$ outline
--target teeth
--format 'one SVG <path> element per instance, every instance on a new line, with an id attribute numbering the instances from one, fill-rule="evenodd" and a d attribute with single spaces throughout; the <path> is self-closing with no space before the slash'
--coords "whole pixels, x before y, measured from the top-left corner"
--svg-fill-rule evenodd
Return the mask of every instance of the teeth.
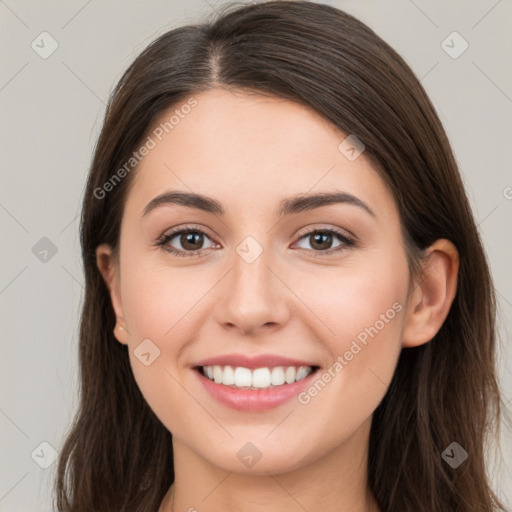
<path id="1" fill-rule="evenodd" d="M 309 372 L 307 367 L 299 367 L 296 373 L 296 375 L 295 380 L 298 381 L 303 379 L 307 376 Z"/>
<path id="2" fill-rule="evenodd" d="M 271 383 L 271 374 L 269 368 L 258 368 L 253 371 L 252 376 L 252 386 L 258 388 L 268 388 Z"/>
<path id="3" fill-rule="evenodd" d="M 285 372 L 285 380 L 287 384 L 290 384 L 294 382 L 296 377 L 296 371 L 295 367 L 288 367 Z"/>
<path id="4" fill-rule="evenodd" d="M 219 366 L 214 366 L 213 371 L 214 382 L 217 383 L 222 383 L 223 379 L 223 371 L 221 367 Z"/>
<path id="5" fill-rule="evenodd" d="M 222 382 L 224 385 L 234 385 L 235 383 L 235 379 L 234 372 L 231 366 L 226 366 L 224 369 L 223 373 Z"/>
<path id="6" fill-rule="evenodd" d="M 234 372 L 234 385 L 237 387 L 248 387 L 252 386 L 252 373 L 249 369 L 241 367 L 237 367 Z M 215 367 L 220 369 L 222 368 L 217 366 Z"/>
<path id="7" fill-rule="evenodd" d="M 291 384 L 307 377 L 312 371 L 312 367 L 308 366 L 292 367 L 294 366 L 286 367 L 280 366 L 271 368 L 265 367 L 252 370 L 244 367 L 238 367 L 213 365 L 202 367 L 202 373 L 211 380 L 218 384 L 239 388 L 265 389 L 286 384 Z"/>
<path id="8" fill-rule="evenodd" d="M 284 369 L 283 367 L 276 367 L 272 369 L 271 380 L 272 385 L 275 386 L 284 384 L 285 380 L 285 376 Z"/>

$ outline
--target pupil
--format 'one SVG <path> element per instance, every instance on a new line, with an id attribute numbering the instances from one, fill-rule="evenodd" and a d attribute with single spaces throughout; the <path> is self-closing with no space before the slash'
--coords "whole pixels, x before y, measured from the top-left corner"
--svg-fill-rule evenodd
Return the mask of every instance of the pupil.
<path id="1" fill-rule="evenodd" d="M 191 233 L 183 234 L 181 238 L 181 242 L 182 246 L 186 249 L 187 248 L 193 250 L 197 249 L 197 246 L 192 245 L 195 243 L 201 245 L 200 243 L 202 240 L 202 234 L 195 232 L 197 233 Z"/>
<path id="2" fill-rule="evenodd" d="M 319 244 L 320 245 L 319 249 L 328 249 L 330 244 L 328 242 L 332 235 L 319 233 L 317 233 L 313 235 L 314 241 L 315 241 L 313 245 L 315 244 Z"/>

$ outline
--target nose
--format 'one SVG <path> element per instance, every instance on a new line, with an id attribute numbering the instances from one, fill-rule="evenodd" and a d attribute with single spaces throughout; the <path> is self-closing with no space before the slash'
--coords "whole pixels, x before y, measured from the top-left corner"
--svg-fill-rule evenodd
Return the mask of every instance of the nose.
<path id="1" fill-rule="evenodd" d="M 290 312 L 289 302 L 291 294 L 273 266 L 266 250 L 255 260 L 250 263 L 235 253 L 233 259 L 233 265 L 231 270 L 222 281 L 222 285 L 217 291 L 217 304 L 214 311 L 214 319 L 227 330 L 236 331 L 241 335 L 256 334 L 264 331 L 278 330 L 287 322 Z"/>

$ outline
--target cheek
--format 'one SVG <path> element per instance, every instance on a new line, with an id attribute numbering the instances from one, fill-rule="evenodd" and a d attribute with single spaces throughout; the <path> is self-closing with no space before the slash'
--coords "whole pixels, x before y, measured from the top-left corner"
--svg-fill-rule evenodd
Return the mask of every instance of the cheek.
<path id="1" fill-rule="evenodd" d="M 319 337 L 328 344 L 332 354 L 339 354 L 350 348 L 351 341 L 357 339 L 363 344 L 377 335 L 381 338 L 396 338 L 388 335 L 400 333 L 402 321 L 401 311 L 405 311 L 405 300 L 408 287 L 409 271 L 405 255 L 398 251 L 389 250 L 357 255 L 336 267 L 320 267 L 314 272 L 302 272 L 300 276 L 288 276 L 294 283 L 294 291 L 310 309 L 309 316 L 314 315 Z"/>
<path id="2" fill-rule="evenodd" d="M 159 369 L 157 380 L 172 378 L 164 372 L 164 368 L 173 374 L 181 348 L 181 340 L 185 343 L 186 338 L 183 334 L 183 330 L 194 314 L 194 305 L 198 303 L 207 290 L 204 280 L 191 269 L 170 268 L 159 263 L 153 258 L 126 247 L 125 254 L 130 254 L 121 263 L 121 295 L 123 310 L 128 332 L 128 342 L 131 362 L 135 377 L 143 390 L 152 384 L 156 376 L 155 371 Z M 145 361 L 139 360 L 142 353 L 151 355 L 144 357 Z M 152 361 L 147 367 L 142 363 Z"/>
<path id="3" fill-rule="evenodd" d="M 401 348 L 401 341 L 405 315 L 405 302 L 408 286 L 408 268 L 405 254 L 389 252 L 352 264 L 322 277 L 321 272 L 303 282 L 301 290 L 297 292 L 321 321 L 317 321 L 318 328 L 317 335 L 328 349 L 331 358 L 326 369 L 298 399 L 310 415 L 321 418 L 325 427 L 323 435 L 337 437 L 342 430 L 346 433 L 354 430 L 372 414 L 384 396 L 394 373 Z"/>
<path id="4" fill-rule="evenodd" d="M 132 272 L 126 267 L 126 276 L 122 278 L 121 290 L 125 317 L 131 334 L 157 340 L 177 338 L 176 333 L 180 331 L 181 323 L 187 319 L 201 299 L 208 291 L 208 279 L 203 277 L 202 274 L 192 268 L 185 269 L 165 267 L 157 264 L 149 265 L 140 264 Z"/>
<path id="5" fill-rule="evenodd" d="M 190 330 L 191 318 L 193 323 L 195 308 L 208 289 L 203 278 L 191 269 L 187 270 L 141 263 L 135 266 L 125 265 L 121 289 L 123 308 L 129 332 L 129 350 L 130 362 L 135 380 L 141 392 L 153 411 L 171 431 L 181 424 L 176 415 L 171 414 L 173 410 L 184 411 L 190 409 L 190 396 L 180 384 L 183 377 L 180 365 L 180 355 L 193 334 Z"/>

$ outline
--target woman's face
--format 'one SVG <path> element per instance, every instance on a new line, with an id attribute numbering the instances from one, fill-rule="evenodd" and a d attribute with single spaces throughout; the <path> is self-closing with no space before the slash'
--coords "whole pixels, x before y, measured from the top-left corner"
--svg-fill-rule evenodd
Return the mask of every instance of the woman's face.
<path id="1" fill-rule="evenodd" d="M 118 274 L 112 297 L 120 327 L 116 337 L 127 345 L 135 379 L 149 405 L 173 435 L 174 442 L 205 461 L 229 471 L 261 473 L 293 470 L 331 454 L 356 454 L 367 442 L 372 414 L 384 396 L 392 378 L 401 348 L 409 285 L 409 273 L 397 209 L 381 178 L 351 138 L 340 145 L 346 136 L 313 111 L 285 100 L 216 89 L 194 96 L 190 108 L 172 107 L 151 130 L 175 117 L 165 129 L 150 133 L 154 143 L 134 173 L 122 220 Z M 210 200 L 171 201 L 170 193 L 207 196 Z M 304 201 L 309 196 L 339 193 L 339 202 Z M 214 374 L 215 383 L 201 372 Z"/>

